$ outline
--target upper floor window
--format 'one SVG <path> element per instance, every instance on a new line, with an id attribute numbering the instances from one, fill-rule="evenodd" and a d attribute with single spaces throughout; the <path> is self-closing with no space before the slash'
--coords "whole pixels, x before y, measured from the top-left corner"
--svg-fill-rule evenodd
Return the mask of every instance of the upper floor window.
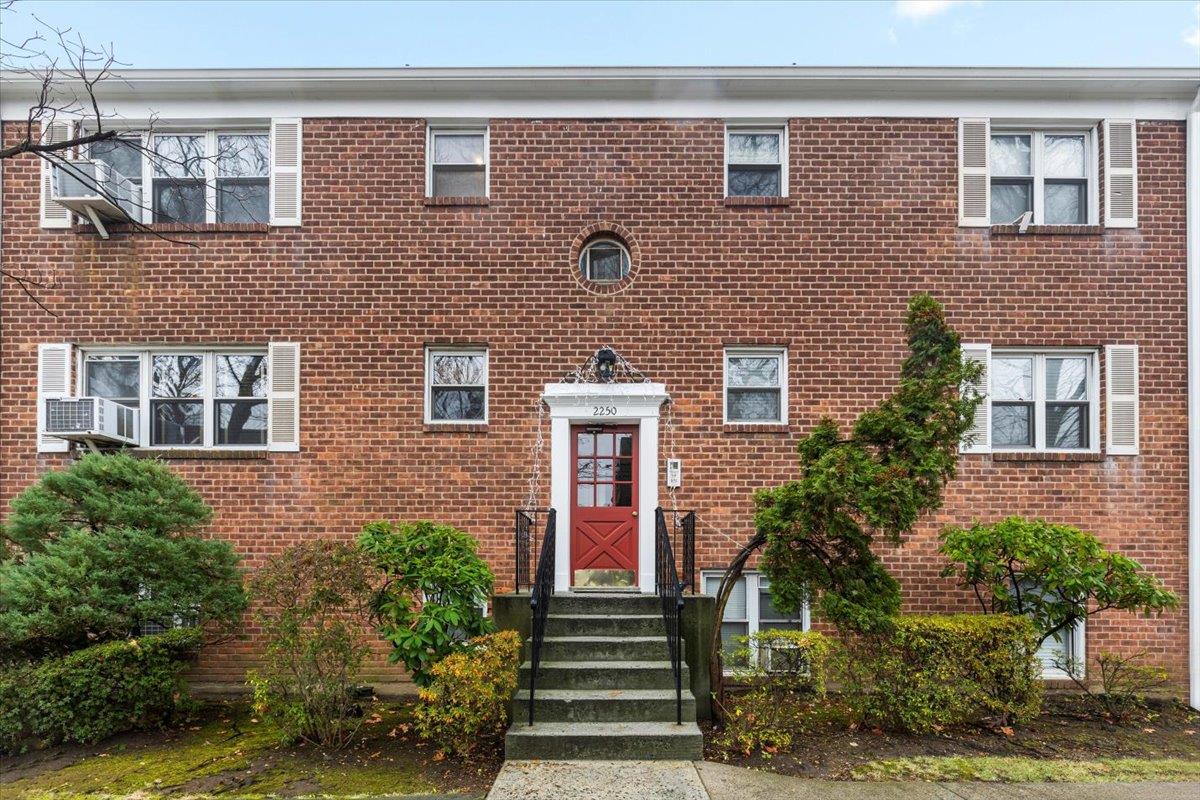
<path id="1" fill-rule="evenodd" d="M 266 131 L 207 131 L 156 133 L 151 137 L 128 136 L 92 144 L 90 154 L 127 178 L 139 191 L 143 222 L 196 224 L 209 223 L 265 223 L 269 221 L 270 137 Z"/>
<path id="2" fill-rule="evenodd" d="M 994 449 L 1061 450 L 1096 450 L 1098 436 L 1098 405 L 1096 355 L 1090 352 L 1027 352 L 994 350 L 991 359 L 991 444 Z"/>
<path id="3" fill-rule="evenodd" d="M 267 355 L 265 350 L 233 348 L 216 350 L 111 351 L 107 349 L 83 353 L 82 394 L 104 398 L 148 412 L 143 414 L 141 442 L 154 446 L 267 446 L 268 414 Z"/>
<path id="4" fill-rule="evenodd" d="M 725 351 L 725 422 L 730 423 L 786 423 L 786 354 L 783 348 L 736 348 Z"/>
<path id="5" fill-rule="evenodd" d="M 1026 213 L 1031 213 L 1030 223 L 1039 225 L 1086 224 L 1096 221 L 1092 206 L 1092 155 L 1090 133 L 1079 131 L 1019 131 L 993 129 L 990 142 L 991 223 L 1008 224 L 1019 222 Z"/>
<path id="6" fill-rule="evenodd" d="M 486 197 L 488 193 L 488 137 L 486 128 L 449 128 L 433 127 L 429 129 L 427 151 L 427 195 L 433 197 Z"/>
<path id="7" fill-rule="evenodd" d="M 487 421 L 488 362 L 486 348 L 429 348 L 426 352 L 426 423 L 464 422 L 479 423 Z"/>
<path id="8" fill-rule="evenodd" d="M 751 196 L 768 197 L 780 197 L 787 195 L 786 178 L 787 147 L 786 142 L 786 127 L 728 127 L 726 131 L 726 196 L 733 197 Z"/>

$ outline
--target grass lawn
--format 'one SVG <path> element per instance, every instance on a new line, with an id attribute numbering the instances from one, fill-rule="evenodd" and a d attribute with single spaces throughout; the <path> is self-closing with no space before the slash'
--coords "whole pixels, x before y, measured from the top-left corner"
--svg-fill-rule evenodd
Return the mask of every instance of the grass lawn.
<path id="1" fill-rule="evenodd" d="M 1142 714 L 1118 726 L 1095 714 L 1083 698 L 1073 695 L 1047 695 L 1042 714 L 1031 723 L 1008 733 L 986 729 L 950 730 L 928 735 L 909 735 L 857 729 L 848 723 L 832 700 L 811 702 L 797 714 L 792 746 L 786 751 L 737 753 L 720 748 L 715 741 L 717 731 L 706 727 L 706 759 L 804 777 L 867 781 L 890 780 L 1035 782 L 1048 781 L 1200 781 L 1200 715 L 1175 701 L 1151 701 Z"/>
<path id="2" fill-rule="evenodd" d="M 92 747 L 60 746 L 15 757 L 0 757 L 0 797 L 15 800 L 66 800 L 78 798 L 136 797 L 140 800 L 153 800 L 160 797 L 225 798 L 454 794 L 482 797 L 499 769 L 501 757 L 494 749 L 467 760 L 437 759 L 434 751 L 410 732 L 408 704 L 377 704 L 368 711 L 358 739 L 353 745 L 329 755 L 310 745 L 281 745 L 277 730 L 254 717 L 245 703 L 217 703 L 208 705 L 194 723 L 183 728 L 118 736 Z"/>

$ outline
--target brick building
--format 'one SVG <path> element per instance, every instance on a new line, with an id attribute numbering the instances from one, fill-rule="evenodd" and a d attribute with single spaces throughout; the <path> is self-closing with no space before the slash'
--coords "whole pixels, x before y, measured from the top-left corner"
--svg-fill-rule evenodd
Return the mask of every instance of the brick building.
<path id="1" fill-rule="evenodd" d="M 697 511 L 697 562 L 705 587 L 751 533 L 751 492 L 794 475 L 794 442 L 825 414 L 846 422 L 891 391 L 903 353 L 902 310 L 914 291 L 933 292 L 992 377 L 975 447 L 965 453 L 943 509 L 885 557 L 912 611 L 972 610 L 974 601 L 941 577 L 936 534 L 942 525 L 1024 514 L 1082 526 L 1159 575 L 1184 604 L 1161 619 L 1105 614 L 1053 646 L 1076 654 L 1145 649 L 1200 704 L 1195 596 L 1200 522 L 1194 457 L 1199 424 L 1188 408 L 1197 387 L 1200 167 L 1197 70 L 785 69 L 614 69 L 133 71 L 101 96 L 134 137 L 155 117 L 147 145 L 164 163 L 112 144 L 84 154 L 121 172 L 141 227 L 90 218 L 87 199 L 74 204 L 34 156 L 2 161 L 1 249 L 5 268 L 39 285 L 40 308 L 13 280 L 0 283 L 0 503 L 71 457 L 69 443 L 48 433 L 47 399 L 96 395 L 139 411 L 121 435 L 179 471 L 216 509 L 211 534 L 233 540 L 251 568 L 305 538 L 351 539 L 369 519 L 438 518 L 476 536 L 504 591 L 514 588 L 514 510 L 552 505 L 572 531 L 555 564 L 558 585 L 619 583 L 653 590 L 652 511 L 659 505 Z M 729 634 L 787 621 L 769 606 L 765 580 L 751 572 L 725 616 Z M 215 686 L 239 684 L 258 644 L 249 636 L 203 654 L 195 680 Z M 607 384 L 566 380 L 606 345 L 636 380 Z M 28 111 L 26 86 L 9 81 L 0 108 L 7 143 Z M 667 459 L 681 463 L 679 488 L 667 486 Z"/>

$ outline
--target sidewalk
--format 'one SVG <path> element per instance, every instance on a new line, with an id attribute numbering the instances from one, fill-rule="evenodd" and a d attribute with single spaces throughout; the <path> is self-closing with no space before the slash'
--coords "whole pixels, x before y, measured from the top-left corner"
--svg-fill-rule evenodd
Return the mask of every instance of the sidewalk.
<path id="1" fill-rule="evenodd" d="M 510 761 L 505 764 L 486 800 L 1200 800 L 1200 783 L 1049 783 L 1027 784 L 891 782 L 881 783 L 830 781 L 797 778 L 707 762 L 663 761 L 586 761 L 582 762 Z"/>

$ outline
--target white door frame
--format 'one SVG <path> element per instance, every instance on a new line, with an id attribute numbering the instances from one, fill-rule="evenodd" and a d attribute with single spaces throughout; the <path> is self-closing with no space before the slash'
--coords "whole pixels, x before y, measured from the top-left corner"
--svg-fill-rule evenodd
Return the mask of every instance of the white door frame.
<path id="1" fill-rule="evenodd" d="M 572 477 L 570 428 L 574 424 L 613 424 L 636 425 L 638 429 L 638 587 L 642 593 L 654 593 L 654 512 L 658 505 L 658 431 L 661 406 L 670 399 L 663 383 L 607 384 L 546 383 L 542 398 L 549 409 L 551 424 L 551 507 L 556 510 L 558 520 L 555 568 L 555 591 L 566 592 L 571 588 L 570 524 Z"/>

